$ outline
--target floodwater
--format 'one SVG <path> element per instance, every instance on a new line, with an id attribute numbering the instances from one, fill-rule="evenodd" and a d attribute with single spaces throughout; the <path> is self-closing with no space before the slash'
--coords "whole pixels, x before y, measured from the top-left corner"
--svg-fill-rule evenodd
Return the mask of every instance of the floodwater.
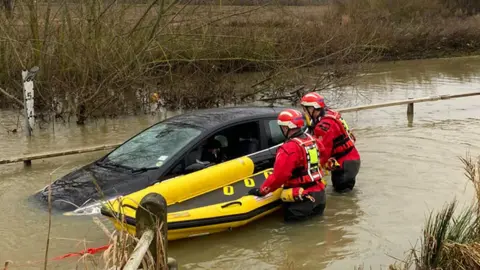
<path id="1" fill-rule="evenodd" d="M 403 258 L 406 251 L 417 243 L 426 216 L 430 210 L 438 209 L 455 197 L 462 203 L 468 203 L 473 197 L 473 189 L 464 177 L 462 164 L 458 158 L 468 151 L 475 155 L 480 154 L 480 96 L 416 104 L 413 125 L 407 124 L 406 105 L 344 114 L 351 127 L 355 128 L 362 160 L 362 167 L 358 177 L 356 191 L 350 194 L 337 196 L 328 189 L 329 196 L 325 215 L 300 224 L 284 224 L 280 215 L 274 214 L 242 228 L 229 232 L 169 243 L 169 255 L 177 259 L 181 269 L 289 269 L 352 269 L 362 263 L 367 269 L 384 269 L 395 261 L 392 257 Z M 44 258 L 48 224 L 48 214 L 26 200 L 28 196 L 46 185 L 49 181 L 98 158 L 106 151 L 87 154 L 33 161 L 32 168 L 25 169 L 22 164 L 0 165 L 0 261 L 11 260 L 15 263 L 8 269 L 40 269 Z M 478 91 L 480 87 L 480 57 L 382 63 L 376 65 L 357 82 L 355 87 L 343 89 L 341 98 L 332 94 L 326 94 L 339 107 L 343 107 L 434 95 Z M 0 158 L 44 151 L 120 142 L 159 120 L 162 116 L 135 117 L 91 123 L 85 127 L 59 126 L 36 132 L 33 140 L 27 141 L 21 132 L 16 134 L 7 133 L 5 129 L 15 124 L 16 118 L 4 112 L 0 118 Z M 54 216 L 52 222 L 49 258 L 106 244 L 107 239 L 91 218 Z M 78 257 L 50 263 L 50 269 L 73 269 Z"/>

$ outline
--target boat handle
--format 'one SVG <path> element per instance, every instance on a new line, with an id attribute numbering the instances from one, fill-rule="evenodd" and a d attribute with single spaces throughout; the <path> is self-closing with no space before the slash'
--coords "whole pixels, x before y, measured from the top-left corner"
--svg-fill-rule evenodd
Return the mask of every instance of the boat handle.
<path id="1" fill-rule="evenodd" d="M 231 202 L 221 206 L 221 208 L 225 208 L 231 205 L 238 204 L 241 206 L 243 204 L 239 201 L 235 201 Z"/>

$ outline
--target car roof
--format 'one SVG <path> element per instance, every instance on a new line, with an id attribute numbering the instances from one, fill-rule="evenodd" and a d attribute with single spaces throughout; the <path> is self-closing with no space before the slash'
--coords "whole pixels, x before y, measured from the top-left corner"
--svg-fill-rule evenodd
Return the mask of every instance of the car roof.
<path id="1" fill-rule="evenodd" d="M 252 106 L 245 106 L 241 107 L 227 107 L 197 110 L 171 117 L 162 122 L 167 123 L 182 123 L 196 126 L 196 127 L 204 129 L 210 129 L 232 123 L 250 119 L 254 119 L 270 117 L 276 117 L 283 110 L 287 108 L 285 107 Z"/>

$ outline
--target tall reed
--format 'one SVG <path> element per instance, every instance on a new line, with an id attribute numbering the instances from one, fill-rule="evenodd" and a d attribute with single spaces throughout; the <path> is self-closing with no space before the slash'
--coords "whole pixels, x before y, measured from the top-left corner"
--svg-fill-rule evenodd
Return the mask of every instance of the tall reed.
<path id="1" fill-rule="evenodd" d="M 468 156 L 465 158 L 460 158 L 465 166 L 465 174 L 474 187 L 476 192 L 476 196 L 472 205 L 464 209 L 456 216 L 454 216 L 457 204 L 456 199 L 445 206 L 436 215 L 432 212 L 426 222 L 420 244 L 420 250 L 413 249 L 405 261 L 390 266 L 391 270 L 411 269 L 412 267 L 417 270 L 441 269 L 445 270 L 470 269 L 480 269 L 480 213 L 479 209 L 480 197 L 480 156 L 475 160 Z"/>

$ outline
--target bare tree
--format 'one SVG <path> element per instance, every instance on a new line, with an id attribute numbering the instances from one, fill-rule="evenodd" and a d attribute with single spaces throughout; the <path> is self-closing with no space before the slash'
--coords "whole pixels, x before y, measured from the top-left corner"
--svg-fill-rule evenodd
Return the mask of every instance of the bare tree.
<path id="1" fill-rule="evenodd" d="M 6 11 L 8 16 L 10 16 L 13 11 L 14 7 L 14 0 L 3 0 L 3 5 Z"/>

